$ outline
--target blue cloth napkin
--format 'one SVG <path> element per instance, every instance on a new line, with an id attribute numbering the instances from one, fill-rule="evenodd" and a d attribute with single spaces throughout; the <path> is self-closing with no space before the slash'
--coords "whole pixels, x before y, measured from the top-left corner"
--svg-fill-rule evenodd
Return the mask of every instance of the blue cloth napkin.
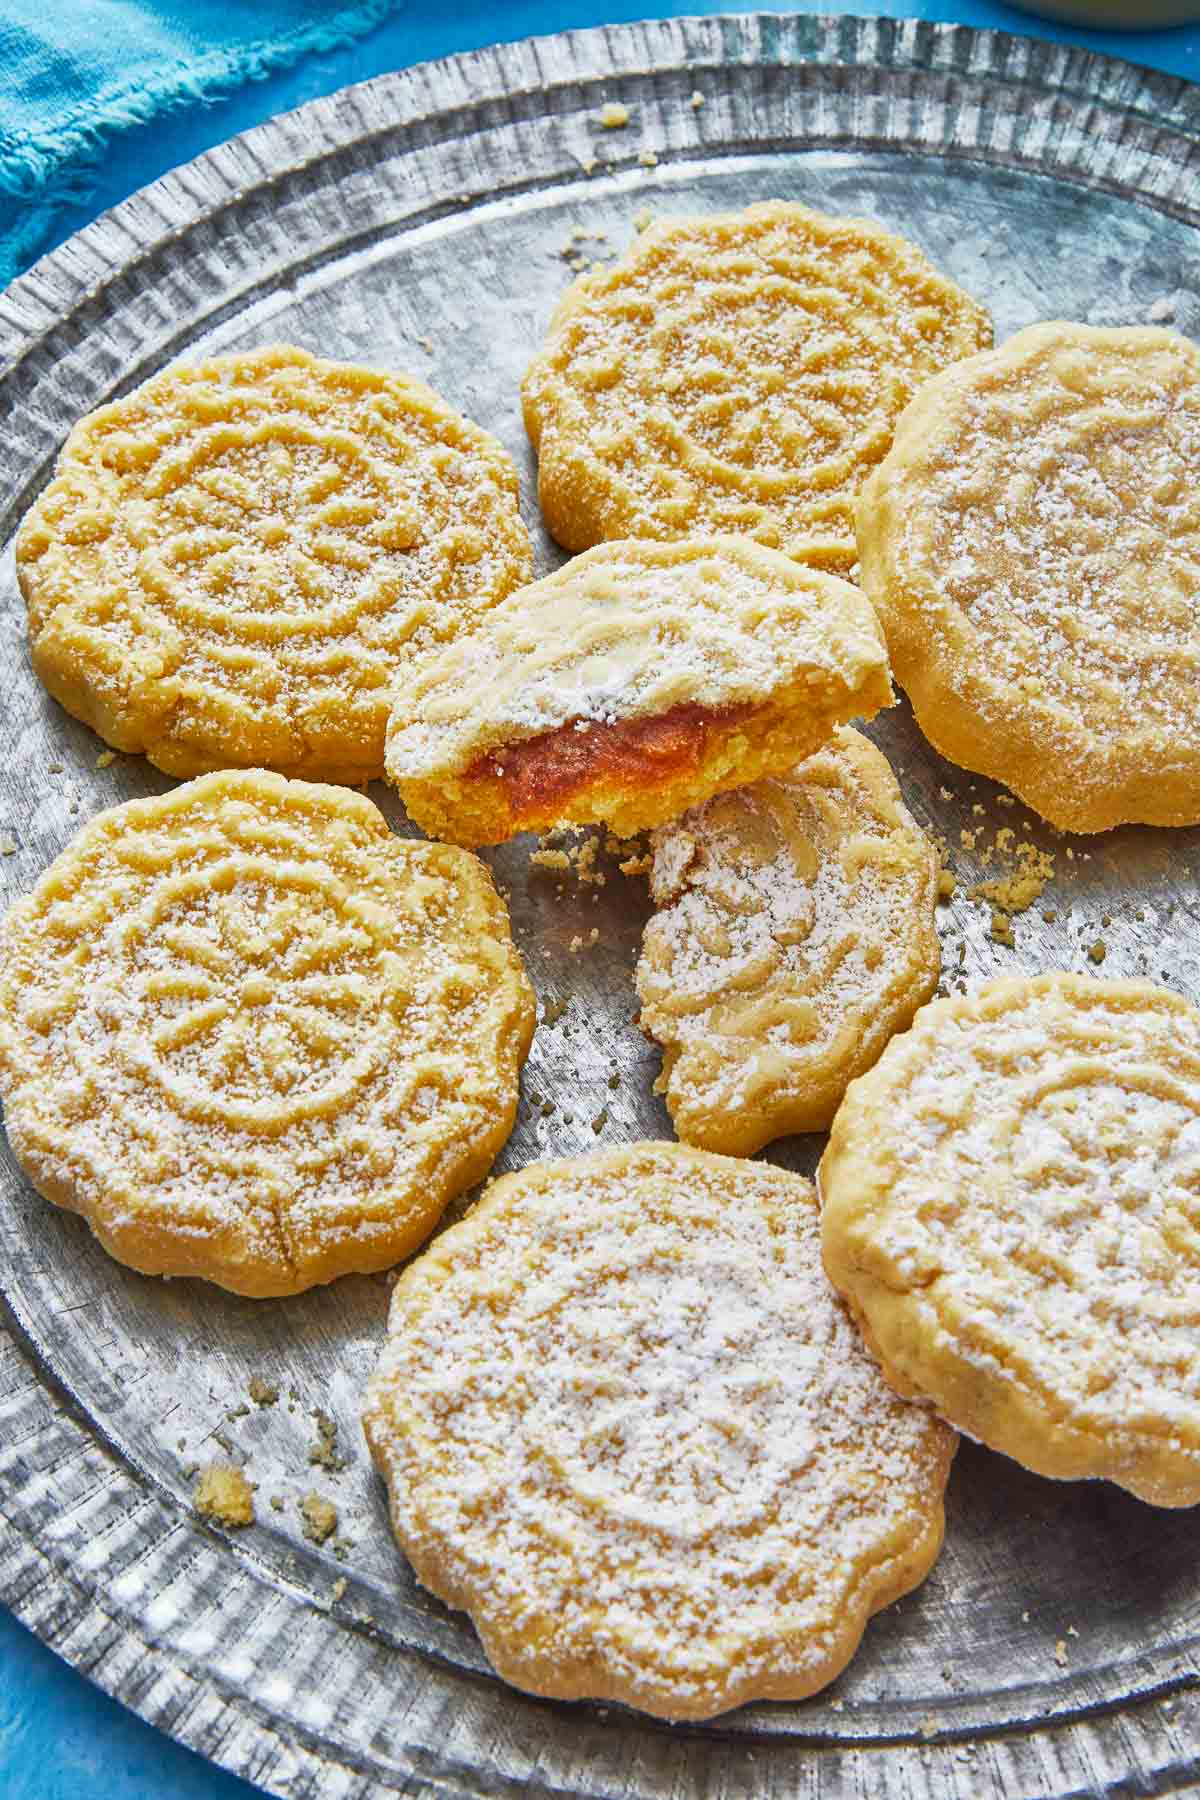
<path id="1" fill-rule="evenodd" d="M 114 133 L 194 103 L 219 98 L 310 53 L 338 48 L 364 33 L 398 7 L 402 0 L 129 0 L 0 0 L 0 287 L 45 246 L 57 208 L 83 197 Z"/>

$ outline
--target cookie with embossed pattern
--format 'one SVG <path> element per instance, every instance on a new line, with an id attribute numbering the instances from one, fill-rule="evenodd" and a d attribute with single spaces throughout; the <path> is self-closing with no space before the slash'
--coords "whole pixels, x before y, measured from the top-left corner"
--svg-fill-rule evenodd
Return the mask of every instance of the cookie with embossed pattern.
<path id="1" fill-rule="evenodd" d="M 405 665 L 395 683 L 386 768 L 414 819 L 431 834 L 473 846 L 563 822 L 607 822 L 623 834 L 661 823 L 712 794 L 790 768 L 850 716 L 871 716 L 893 699 L 880 633 L 871 608 L 857 588 L 741 537 L 717 537 L 666 544 L 640 540 L 599 546 L 493 608 L 476 631 Z"/>
<path id="2" fill-rule="evenodd" d="M 1200 349 L 1173 332 L 1147 328 L 1104 329 L 1059 322 L 1029 327 L 1000 347 L 939 374 L 921 390 L 900 420 L 891 452 L 864 487 L 857 512 L 862 581 L 884 624 L 893 666 L 927 738 L 953 762 L 1001 781 L 1058 828 L 1093 833 L 1126 822 L 1178 825 L 1200 822 Z"/>
<path id="3" fill-rule="evenodd" d="M 388 1485 L 395 1532 L 420 1581 L 448 1604 L 468 1610 L 495 1668 L 518 1687 L 559 1697 L 618 1700 L 670 1719 L 704 1719 L 753 1698 L 800 1699 L 830 1682 L 854 1653 L 869 1616 L 924 1579 L 942 1544 L 944 1488 L 957 1439 L 933 1414 L 900 1400 L 886 1384 L 822 1272 L 813 1185 L 793 1172 L 662 1143 L 643 1143 L 508 1174 L 399 1278 L 386 1343 L 368 1390 L 364 1420 L 373 1455 Z"/>
<path id="4" fill-rule="evenodd" d="M 1069 973 L 992 981 L 973 994 L 932 1002 L 850 1089 L 838 1113 L 819 1173 L 825 1266 L 859 1319 L 887 1377 L 900 1393 L 928 1401 L 958 1428 L 1045 1476 L 1107 1478 L 1157 1506 L 1200 1503 L 1200 1012 L 1176 995 L 1142 982 L 1104 983 Z"/>
<path id="5" fill-rule="evenodd" d="M 10 1145 L 32 1182 L 49 1199 L 83 1215 L 110 1254 L 145 1273 L 201 1276 L 251 1297 L 294 1293 L 347 1272 L 385 1269 L 421 1243 L 449 1201 L 482 1177 L 513 1125 L 519 1071 L 534 1028 L 533 996 L 510 937 L 506 912 L 481 862 L 463 850 L 395 838 L 379 811 L 361 795 L 253 770 L 204 776 L 160 798 L 130 802 L 95 817 L 4 920 L 0 941 L 0 1084 Z"/>
<path id="6" fill-rule="evenodd" d="M 300 350 L 277 346 L 222 356 L 193 367 L 173 367 L 81 421 L 64 445 L 53 479 L 27 516 L 16 543 L 17 571 L 28 609 L 33 666 L 55 699 L 121 751 L 143 752 L 161 769 L 181 777 L 232 766 L 267 766 L 289 775 L 351 783 L 381 776 L 389 690 L 399 660 L 413 649 L 451 636 L 532 575 L 531 547 L 518 511 L 516 470 L 499 443 L 417 380 L 318 359 Z"/>
<path id="7" fill-rule="evenodd" d="M 778 1135 L 827 1129 L 849 1082 L 872 1065 L 893 1033 L 905 1028 L 936 987 L 941 964 L 935 915 L 940 867 L 936 849 L 908 813 L 887 760 L 862 734 L 843 726 L 825 747 L 786 775 L 719 796 L 654 833 L 650 886 L 659 910 L 647 924 L 636 974 L 643 1029 L 665 1047 L 661 1088 L 680 1140 L 709 1150 L 748 1156 Z"/>
<path id="8" fill-rule="evenodd" d="M 980 306 L 932 267 L 917 248 L 872 221 L 828 216 L 789 202 L 769 201 L 740 212 L 663 220 L 645 229 L 619 261 L 584 275 L 568 289 L 523 383 L 524 420 L 539 457 L 539 497 L 549 531 L 571 552 L 624 536 L 669 539 L 719 532 L 743 533 L 816 566 L 846 572 L 855 562 L 853 505 L 862 480 L 888 449 L 898 415 L 926 377 L 991 342 L 990 324 Z"/>

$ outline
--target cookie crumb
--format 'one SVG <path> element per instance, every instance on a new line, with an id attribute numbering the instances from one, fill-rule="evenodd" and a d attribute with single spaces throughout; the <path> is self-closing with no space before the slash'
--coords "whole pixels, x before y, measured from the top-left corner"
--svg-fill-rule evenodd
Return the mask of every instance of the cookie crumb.
<path id="1" fill-rule="evenodd" d="M 933 1716 L 927 1714 L 920 1719 L 918 1728 L 923 1739 L 928 1741 L 936 1736 L 938 1728 L 937 1723 Z"/>
<path id="2" fill-rule="evenodd" d="M 653 216 L 648 208 L 643 208 L 633 215 L 633 224 L 636 231 L 642 232 L 651 224 Z"/>
<path id="3" fill-rule="evenodd" d="M 302 1516 L 304 1536 L 317 1545 L 323 1544 L 337 1528 L 339 1515 L 335 1504 L 310 1491 L 302 1500 L 300 1506 Z"/>
<path id="4" fill-rule="evenodd" d="M 279 1387 L 259 1376 L 254 1376 L 249 1381 L 247 1391 L 252 1401 L 262 1408 L 275 1405 L 279 1398 Z"/>
<path id="5" fill-rule="evenodd" d="M 99 754 L 95 760 L 95 768 L 100 771 L 110 766 L 116 761 L 116 752 L 110 749 L 107 749 Z"/>
<path id="6" fill-rule="evenodd" d="M 548 1026 L 555 1026 L 569 1008 L 569 999 L 548 999 L 543 1001 L 542 1012 L 542 1023 Z"/>
<path id="7" fill-rule="evenodd" d="M 690 98 L 690 104 L 693 110 L 698 110 L 705 105 L 705 96 L 698 90 L 694 90 Z"/>
<path id="8" fill-rule="evenodd" d="M 638 160 L 641 166 L 652 169 L 658 166 L 659 159 L 655 151 L 651 149 L 644 149 L 639 153 Z"/>
<path id="9" fill-rule="evenodd" d="M 570 859 L 564 851 L 556 849 L 540 849 L 530 854 L 530 863 L 537 867 L 558 870 L 566 870 L 570 868 Z"/>
<path id="10" fill-rule="evenodd" d="M 1068 1660 L 1068 1653 L 1066 1643 L 1064 1639 L 1058 1639 L 1055 1645 L 1054 1654 L 1056 1663 L 1061 1667 L 1066 1667 Z"/>
<path id="11" fill-rule="evenodd" d="M 617 102 L 606 102 L 599 115 L 599 121 L 602 127 L 609 130 L 625 128 L 629 121 L 629 110 L 624 104 Z"/>
<path id="12" fill-rule="evenodd" d="M 946 901 L 953 897 L 957 888 L 957 879 L 953 872 L 945 866 L 939 871 L 937 896 L 940 901 Z"/>
<path id="13" fill-rule="evenodd" d="M 285 1499 L 283 1495 L 275 1494 L 270 1496 L 269 1504 L 274 1511 L 281 1512 L 285 1509 Z"/>
<path id="14" fill-rule="evenodd" d="M 346 1467 L 346 1460 L 336 1450 L 337 1428 L 336 1422 L 320 1408 L 313 1410 L 313 1417 L 316 1422 L 318 1435 L 317 1442 L 309 1448 L 308 1457 L 310 1464 L 318 1465 L 336 1473 Z"/>
<path id="15" fill-rule="evenodd" d="M 1100 964 L 1105 960 L 1107 953 L 1107 947 L 1103 939 L 1098 939 L 1089 946 L 1087 953 L 1090 959 L 1096 964 Z"/>
<path id="16" fill-rule="evenodd" d="M 213 1463 L 202 1468 L 193 1495 L 193 1505 L 198 1514 L 231 1528 L 251 1526 L 255 1519 L 253 1496 L 250 1485 L 242 1471 L 230 1466 Z"/>
<path id="17" fill-rule="evenodd" d="M 10 856 L 15 854 L 17 850 L 17 844 L 10 836 L 5 836 L 0 839 L 0 855 L 6 856 Z"/>
<path id="18" fill-rule="evenodd" d="M 337 1604 L 343 1599 L 348 1587 L 347 1577 L 339 1577 L 331 1589 L 331 1602 Z"/>

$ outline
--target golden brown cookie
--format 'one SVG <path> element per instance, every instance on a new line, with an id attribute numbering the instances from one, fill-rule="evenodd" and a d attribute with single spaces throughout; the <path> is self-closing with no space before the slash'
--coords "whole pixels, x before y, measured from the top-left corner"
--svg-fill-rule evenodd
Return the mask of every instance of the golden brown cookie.
<path id="1" fill-rule="evenodd" d="M 539 496 L 548 529 L 570 551 L 624 536 L 669 539 L 730 532 L 744 534 L 819 567 L 848 572 L 855 560 L 853 502 L 862 480 L 888 449 L 898 414 L 925 378 L 991 342 L 990 324 L 980 306 L 934 270 L 917 248 L 870 221 L 829 216 L 773 200 L 736 213 L 667 219 L 644 230 L 621 259 L 574 282 L 557 308 L 545 346 L 529 367 L 522 389 L 527 429 L 539 456 Z"/>
<path id="2" fill-rule="evenodd" d="M 928 739 L 953 762 L 1008 784 L 1027 804 L 1060 828 L 1093 833 L 1127 821 L 1181 826 L 1200 819 L 1200 350 L 1172 331 L 1052 323 L 1024 329 L 1000 348 L 950 368 L 921 389 L 898 425 L 893 449 L 863 489 L 857 513 L 862 582 L 880 613 L 896 674 Z"/>
<path id="3" fill-rule="evenodd" d="M 397 678 L 386 766 L 412 817 L 430 834 L 471 846 L 560 823 L 606 821 L 622 834 L 660 823 L 714 792 L 789 768 L 849 716 L 871 716 L 893 698 L 880 636 L 872 610 L 855 588 L 746 539 L 716 537 L 672 544 L 632 542 L 600 546 L 494 608 L 475 632 L 406 665 Z"/>
<path id="4" fill-rule="evenodd" d="M 482 863 L 459 849 L 399 839 L 365 797 L 254 770 L 206 776 L 156 799 L 130 802 L 95 817 L 6 918 L 0 938 L 0 1084 L 10 1145 L 33 1184 L 49 1199 L 82 1215 L 115 1258 L 146 1273 L 201 1276 L 248 1296 L 278 1295 L 393 1264 L 425 1238 L 448 1201 L 484 1176 L 514 1121 L 519 1070 L 533 1033 L 533 995 L 509 936 L 507 914 Z"/>
<path id="5" fill-rule="evenodd" d="M 394 1529 L 420 1581 L 448 1604 L 468 1610 L 495 1668 L 518 1687 L 559 1697 L 616 1699 L 667 1718 L 706 1718 L 752 1698 L 800 1699 L 832 1681 L 853 1654 L 869 1616 L 923 1580 L 941 1548 L 944 1486 L 957 1440 L 932 1414 L 899 1400 L 886 1385 L 822 1273 L 812 1183 L 790 1172 L 666 1144 L 645 1143 L 508 1174 L 401 1276 L 393 1300 L 387 1342 L 369 1388 L 363 1422 L 389 1491 Z"/>
<path id="6" fill-rule="evenodd" d="M 499 443 L 414 379 L 321 360 L 278 345 L 168 370 L 77 424 L 61 453 L 54 478 L 26 518 L 17 541 L 17 572 L 27 604 L 34 667 L 53 696 L 120 751 L 140 752 L 171 775 L 187 776 L 229 766 L 268 766 L 290 775 L 352 783 L 381 776 L 390 684 L 398 661 L 409 649 L 451 636 L 532 575 L 531 547 L 518 511 L 516 470 Z"/>
<path id="7" fill-rule="evenodd" d="M 959 1428 L 1041 1474 L 1060 1478 L 1105 1477 L 1155 1505 L 1182 1506 L 1200 1502 L 1200 1014 L 1176 995 L 1140 982 L 1103 983 L 1073 974 L 992 981 L 973 995 L 932 1002 L 850 1089 L 836 1118 L 820 1172 L 825 1268 L 860 1319 L 885 1373 L 900 1393 L 926 1399 Z"/>
<path id="8" fill-rule="evenodd" d="M 661 1087 L 680 1140 L 708 1150 L 748 1156 L 780 1134 L 827 1129 L 849 1082 L 874 1063 L 888 1040 L 935 990 L 941 965 L 935 916 L 939 871 L 938 853 L 908 813 L 887 760 L 859 733 L 843 726 L 826 746 L 787 775 L 721 795 L 654 833 L 651 891 L 661 910 L 648 922 L 636 975 L 643 1029 L 665 1047 Z"/>

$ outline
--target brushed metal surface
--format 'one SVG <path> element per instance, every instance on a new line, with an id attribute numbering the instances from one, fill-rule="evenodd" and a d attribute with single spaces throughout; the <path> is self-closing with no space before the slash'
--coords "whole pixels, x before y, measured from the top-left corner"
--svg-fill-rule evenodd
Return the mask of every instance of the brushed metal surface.
<path id="1" fill-rule="evenodd" d="M 147 1718 L 275 1794 L 303 1795 L 858 1796 L 1093 1795 L 1180 1791 L 1200 1777 L 1200 1722 L 1193 1699 L 1200 1592 L 1192 1515 L 1154 1511 L 1105 1485 L 1054 1485 L 967 1445 L 951 1478 L 946 1551 L 926 1586 L 872 1623 L 859 1656 L 836 1686 L 804 1705 L 753 1706 L 708 1727 L 669 1729 L 615 1709 L 546 1704 L 512 1692 L 490 1674 L 467 1622 L 421 1594 L 392 1542 L 357 1424 L 358 1399 L 385 1322 L 387 1279 L 351 1279 L 291 1301 L 252 1304 L 197 1283 L 144 1280 L 108 1260 L 81 1225 L 33 1195 L 6 1153 L 0 1177 L 5 1322 L 0 1332 L 0 1596 L 60 1652 Z M 98 808 L 170 785 L 138 758 L 96 767 L 100 743 L 50 702 L 29 670 L 11 537 L 73 420 L 175 358 L 283 338 L 325 354 L 416 371 L 502 438 L 516 457 L 543 570 L 560 558 L 539 527 L 516 384 L 569 272 L 563 251 L 608 252 L 627 243 L 635 215 L 737 206 L 772 194 L 877 217 L 908 235 L 993 310 L 1000 338 L 1035 319 L 1066 315 L 1101 324 L 1169 320 L 1200 337 L 1200 89 L 1068 47 L 915 22 L 752 16 L 628 26 L 509 46 L 383 78 L 280 118 L 177 171 L 88 228 L 0 297 L 2 721 L 0 828 L 17 846 L 0 864 L 0 900 L 20 894 Z M 1200 1001 L 1199 833 L 1125 829 L 1095 840 L 1061 838 L 930 751 L 902 704 L 873 726 L 918 817 L 948 842 L 960 889 L 941 917 L 947 981 L 1053 966 L 1093 970 L 1088 947 L 1104 941 L 1104 974 L 1148 974 Z M 658 1056 L 635 1029 L 631 973 L 648 904 L 643 886 L 600 857 L 601 886 L 531 868 L 527 839 L 491 855 L 545 1013 L 526 1072 L 520 1120 L 498 1166 L 671 1132 L 652 1087 Z M 1056 855 L 1057 878 L 1004 946 L 969 886 L 1011 866 L 994 840 L 1004 826 Z M 191 1515 L 189 1466 L 217 1455 L 221 1433 L 258 1486 L 258 1525 L 228 1538 Z M 305 1541 L 297 1501 L 314 1489 L 338 1505 L 340 1552 Z M 794 1139 L 767 1154 L 811 1170 L 820 1140 Z M 333 1456 L 314 1463 L 319 1409 L 337 1426 Z M 629 106 L 629 127 L 605 132 L 596 116 L 608 98 Z M 280 1384 L 274 1407 L 249 1399 L 254 1375 Z M 373 795 L 402 830 L 394 799 Z"/>

